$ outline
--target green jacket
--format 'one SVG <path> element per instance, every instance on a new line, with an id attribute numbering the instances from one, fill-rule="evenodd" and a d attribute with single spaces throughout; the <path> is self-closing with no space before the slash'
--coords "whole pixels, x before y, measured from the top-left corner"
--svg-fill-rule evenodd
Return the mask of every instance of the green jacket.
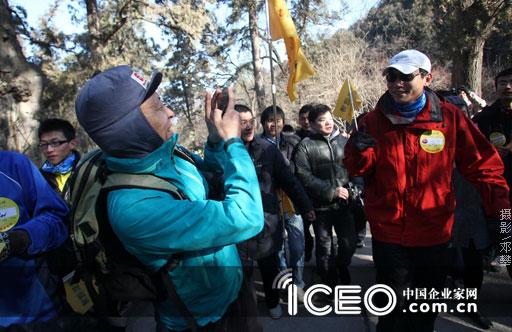
<path id="1" fill-rule="evenodd" d="M 263 211 L 258 182 L 253 163 L 239 138 L 224 151 L 224 143 L 212 148 L 207 145 L 204 160 L 193 154 L 194 164 L 173 154 L 173 149 L 177 148 L 177 133 L 159 148 L 142 159 L 106 158 L 108 167 L 111 171 L 134 173 L 150 173 L 170 181 L 186 194 L 189 200 L 176 200 L 169 194 L 155 190 L 137 189 L 122 189 L 111 192 L 108 197 L 108 212 L 112 228 L 127 250 L 150 268 L 156 270 L 165 264 L 171 254 L 185 252 L 185 257 L 171 274 L 178 293 L 201 326 L 219 320 L 237 296 L 242 280 L 242 268 L 235 244 L 255 236 L 263 228 Z M 224 188 L 226 196 L 223 201 L 207 200 L 208 185 L 198 169 L 222 171 L 225 179 Z M 179 330 L 188 328 L 186 322 L 169 298 L 158 307 L 161 322 L 169 329 Z"/>

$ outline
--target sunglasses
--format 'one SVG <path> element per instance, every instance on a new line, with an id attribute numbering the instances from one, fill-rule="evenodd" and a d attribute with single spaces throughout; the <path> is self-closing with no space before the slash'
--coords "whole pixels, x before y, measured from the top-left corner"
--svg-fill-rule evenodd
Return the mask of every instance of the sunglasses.
<path id="1" fill-rule="evenodd" d="M 417 72 L 419 73 L 404 74 L 398 71 L 388 71 L 385 75 L 387 82 L 392 83 L 398 80 L 405 82 L 411 82 L 417 76 L 421 74 L 421 73 Z"/>

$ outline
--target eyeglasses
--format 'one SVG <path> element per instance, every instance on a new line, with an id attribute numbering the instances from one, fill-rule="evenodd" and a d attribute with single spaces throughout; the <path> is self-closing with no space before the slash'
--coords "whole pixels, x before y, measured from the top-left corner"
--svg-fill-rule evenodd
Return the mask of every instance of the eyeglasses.
<path id="1" fill-rule="evenodd" d="M 387 82 L 392 83 L 396 81 L 397 79 L 404 82 L 411 82 L 417 76 L 421 74 L 420 72 L 419 72 L 415 74 L 411 73 L 412 74 L 404 74 L 398 71 L 388 71 L 385 75 Z"/>
<path id="2" fill-rule="evenodd" d="M 67 143 L 70 141 L 68 140 L 62 140 L 60 141 L 53 141 L 46 143 L 40 143 L 38 146 L 40 149 L 45 150 L 49 147 L 55 148 L 65 143 Z"/>
<path id="3" fill-rule="evenodd" d="M 250 127 L 254 125 L 255 118 L 254 117 L 248 120 L 241 120 L 240 123 L 243 128 L 248 127 Z"/>

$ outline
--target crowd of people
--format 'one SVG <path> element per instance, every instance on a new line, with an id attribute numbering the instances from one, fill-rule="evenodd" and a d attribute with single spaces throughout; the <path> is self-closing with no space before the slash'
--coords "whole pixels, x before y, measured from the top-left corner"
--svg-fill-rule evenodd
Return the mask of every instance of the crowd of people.
<path id="1" fill-rule="evenodd" d="M 163 76 L 156 71 L 148 80 L 128 66 L 118 66 L 94 75 L 80 89 L 75 106 L 78 122 L 103 153 L 107 174 L 134 174 L 154 177 L 172 184 L 181 197 L 153 188 L 119 186 L 104 197 L 108 222 L 125 250 L 151 271 L 162 271 L 172 259 L 173 267 L 163 272 L 177 293 L 154 301 L 128 302 L 124 315 L 138 318 L 116 325 L 111 317 L 82 321 L 84 316 L 74 313 L 60 276 L 54 275 L 52 252 L 73 239 L 68 232 L 74 216 L 73 178 L 80 168 L 81 155 L 77 150 L 75 128 L 64 119 L 45 119 L 38 129 L 39 147 L 46 160 L 39 169 L 24 154 L 0 151 L 0 266 L 3 281 L 0 290 L 0 327 L 15 331 L 76 329 L 79 323 L 91 330 L 114 328 L 129 331 L 261 331 L 254 282 L 256 268 L 260 271 L 268 315 L 276 320 L 283 315 L 279 290 L 272 286 L 280 271 L 290 268 L 301 302 L 310 281 L 304 279 L 304 263 L 315 257 L 316 271 L 322 283 L 331 286 L 357 284 L 349 270 L 356 248 L 363 246 L 367 220 L 370 226 L 377 283 L 390 285 L 398 296 L 398 304 L 391 314 L 379 317 L 376 331 L 433 331 L 436 313 L 403 313 L 408 301 L 403 295 L 407 288 L 443 289 L 448 275 L 479 291 L 488 250 L 499 241 L 498 221 L 503 210 L 510 209 L 509 187 L 512 182 L 512 69 L 503 70 L 495 78 L 497 100 L 471 118 L 446 98 L 428 88 L 433 78 L 430 58 L 417 50 L 405 50 L 395 55 L 383 72 L 388 87 L 373 111 L 358 117 L 358 129 L 348 134 L 334 118 L 330 107 L 321 103 L 304 104 L 297 113 L 298 130 L 286 123 L 284 110 L 274 105 L 260 111 L 238 103 L 232 89 L 206 94 L 204 106 L 208 136 L 202 158 L 181 146 L 173 126 L 175 113 L 162 102 L 157 91 Z M 491 321 L 478 312 L 471 316 L 482 329 L 492 327 Z M 332 295 L 314 299 L 332 303 Z M 227 92 L 227 105 L 222 105 Z M 63 316 L 71 325 L 63 324 Z"/>

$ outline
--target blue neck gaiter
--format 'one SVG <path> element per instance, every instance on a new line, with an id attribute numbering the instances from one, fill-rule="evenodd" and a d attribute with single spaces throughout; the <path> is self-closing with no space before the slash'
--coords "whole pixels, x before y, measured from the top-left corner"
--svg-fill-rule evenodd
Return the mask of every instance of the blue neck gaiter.
<path id="1" fill-rule="evenodd" d="M 53 165 L 47 160 L 42 166 L 43 171 L 50 173 L 57 174 L 65 174 L 72 170 L 73 164 L 75 160 L 76 157 L 74 153 L 71 153 L 67 158 L 57 165 Z"/>
<path id="2" fill-rule="evenodd" d="M 415 118 L 424 107 L 426 103 L 427 99 L 425 92 L 424 90 L 422 94 L 415 102 L 408 104 L 401 104 L 394 102 L 396 108 L 400 114 L 402 116 L 406 118 Z"/>

